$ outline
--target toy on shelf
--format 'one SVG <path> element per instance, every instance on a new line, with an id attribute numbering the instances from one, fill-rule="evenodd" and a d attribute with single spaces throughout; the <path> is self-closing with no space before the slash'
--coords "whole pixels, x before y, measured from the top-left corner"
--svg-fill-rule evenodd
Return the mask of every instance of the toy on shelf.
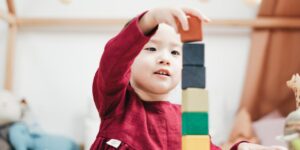
<path id="1" fill-rule="evenodd" d="M 295 94 L 296 100 L 296 104 L 298 109 L 300 105 L 300 78 L 299 74 L 294 74 L 296 75 L 293 75 L 291 80 L 289 81 L 287 81 L 287 86 L 293 90 Z"/>
<path id="2" fill-rule="evenodd" d="M 290 150 L 300 150 L 300 108 L 299 110 L 300 102 L 300 78 L 299 74 L 294 74 L 296 75 L 293 75 L 291 80 L 289 81 L 287 81 L 287 86 L 293 90 L 295 94 L 296 99 L 296 103 L 297 109 L 289 114 L 286 119 L 284 131 L 284 135 L 283 139 L 287 142 L 289 149 Z"/>
<path id="3" fill-rule="evenodd" d="M 39 127 L 38 123 L 37 123 L 32 115 L 31 109 L 26 101 L 21 99 L 17 97 L 9 91 L 0 91 L 0 149 L 3 150 L 12 150 L 10 149 L 19 150 L 64 150 L 79 150 L 79 146 L 72 140 L 68 138 L 61 136 L 48 134 L 43 131 Z"/>

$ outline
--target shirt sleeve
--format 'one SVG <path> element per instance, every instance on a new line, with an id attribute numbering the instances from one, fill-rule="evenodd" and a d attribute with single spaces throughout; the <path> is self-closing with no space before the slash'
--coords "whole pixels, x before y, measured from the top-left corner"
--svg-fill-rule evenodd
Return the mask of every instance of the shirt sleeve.
<path id="1" fill-rule="evenodd" d="M 215 145 L 211 142 L 210 149 L 211 150 L 223 150 L 221 148 Z"/>
<path id="2" fill-rule="evenodd" d="M 130 69 L 133 62 L 135 58 L 139 53 L 142 49 L 144 45 L 148 42 L 152 35 L 156 32 L 157 28 L 158 27 L 154 28 L 150 34 L 146 35 L 142 32 L 138 25 L 139 20 L 146 12 L 133 19 L 127 26 L 122 29 L 122 31 L 110 40 L 108 42 L 105 46 L 103 54 L 101 58 L 99 67 L 94 77 L 93 86 L 93 94 L 95 103 L 98 110 L 100 114 L 101 118 L 106 116 L 112 110 L 117 106 L 120 101 L 125 100 L 126 89 L 129 83 L 130 75 Z"/>
<path id="3" fill-rule="evenodd" d="M 248 141 L 241 141 L 237 143 L 232 146 L 230 150 L 238 150 L 239 143 L 240 144 Z"/>
<path id="4" fill-rule="evenodd" d="M 241 141 L 233 145 L 230 149 L 231 150 L 238 150 L 239 143 L 240 144 L 248 141 Z M 213 150 L 223 150 L 221 148 L 215 145 L 211 142 L 211 146 L 210 149 Z"/>

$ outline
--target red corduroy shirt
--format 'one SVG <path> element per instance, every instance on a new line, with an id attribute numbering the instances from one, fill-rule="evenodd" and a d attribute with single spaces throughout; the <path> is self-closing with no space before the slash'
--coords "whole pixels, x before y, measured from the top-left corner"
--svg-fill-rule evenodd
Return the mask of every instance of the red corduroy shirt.
<path id="1" fill-rule="evenodd" d="M 130 68 L 135 58 L 156 31 L 157 27 L 153 32 L 146 36 L 142 32 L 138 26 L 138 20 L 144 15 L 143 14 L 135 18 L 117 35 L 106 44 L 100 63 L 100 65 L 94 77 L 93 88 L 94 101 L 98 110 L 101 120 L 100 130 L 91 148 L 93 150 L 108 150 L 116 149 L 105 143 L 111 139 L 116 139 L 122 142 L 117 149 L 124 150 L 181 150 L 181 111 L 180 106 L 171 103 L 167 101 L 161 101 L 149 102 L 141 100 L 130 85 L 129 81 L 130 77 Z M 211 150 L 219 150 L 221 149 L 212 144 L 211 145 Z"/>

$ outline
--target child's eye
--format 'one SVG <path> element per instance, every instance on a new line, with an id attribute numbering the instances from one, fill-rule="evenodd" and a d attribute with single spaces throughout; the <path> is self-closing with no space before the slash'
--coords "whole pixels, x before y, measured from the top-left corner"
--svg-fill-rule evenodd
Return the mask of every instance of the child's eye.
<path id="1" fill-rule="evenodd" d="M 176 50 L 172 50 L 171 53 L 173 55 L 180 55 L 180 52 Z"/>
<path id="2" fill-rule="evenodd" d="M 145 50 L 152 51 L 156 51 L 156 48 L 154 47 L 148 47 L 146 48 L 145 49 Z"/>

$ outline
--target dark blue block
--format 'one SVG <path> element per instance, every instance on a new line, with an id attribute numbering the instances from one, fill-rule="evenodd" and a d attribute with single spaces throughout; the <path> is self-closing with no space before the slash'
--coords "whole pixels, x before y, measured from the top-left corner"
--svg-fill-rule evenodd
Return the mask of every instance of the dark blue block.
<path id="1" fill-rule="evenodd" d="M 189 66 L 185 65 L 183 66 L 182 75 L 182 89 L 185 89 L 189 87 L 200 88 L 205 88 L 206 86 L 206 76 L 205 72 L 206 68 L 202 66 Z"/>
<path id="2" fill-rule="evenodd" d="M 184 43 L 183 46 L 183 65 L 195 65 L 204 66 L 204 61 L 205 55 L 204 51 L 205 47 L 203 43 Z"/>

